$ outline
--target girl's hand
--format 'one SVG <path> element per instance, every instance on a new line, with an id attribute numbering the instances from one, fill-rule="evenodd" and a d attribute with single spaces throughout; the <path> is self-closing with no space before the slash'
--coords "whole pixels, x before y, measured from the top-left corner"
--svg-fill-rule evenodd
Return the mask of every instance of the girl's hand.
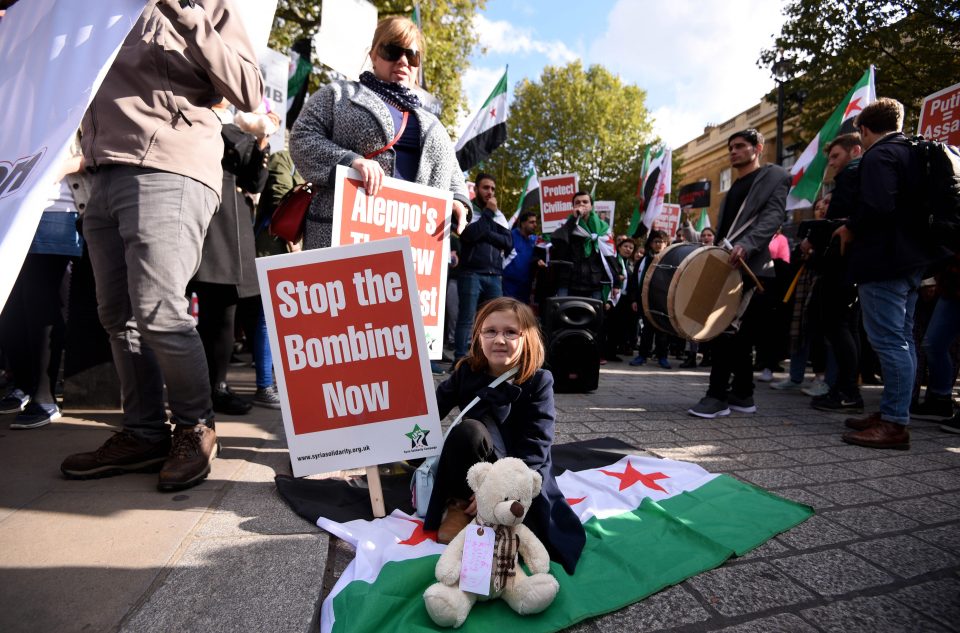
<path id="1" fill-rule="evenodd" d="M 360 172 L 364 184 L 364 188 L 368 196 L 374 196 L 378 194 L 381 188 L 383 179 L 385 175 L 383 169 L 377 161 L 362 158 L 357 158 L 351 165 L 352 168 Z"/>
<path id="2" fill-rule="evenodd" d="M 472 495 L 470 499 L 470 503 L 464 511 L 466 515 L 472 516 L 476 516 L 477 512 L 477 505 L 475 495 Z"/>

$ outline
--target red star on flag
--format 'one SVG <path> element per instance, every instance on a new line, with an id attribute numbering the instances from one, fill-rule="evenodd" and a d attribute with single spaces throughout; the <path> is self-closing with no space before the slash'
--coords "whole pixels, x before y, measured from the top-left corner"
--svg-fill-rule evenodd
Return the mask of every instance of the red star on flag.
<path id="1" fill-rule="evenodd" d="M 861 98 L 858 97 L 850 101 L 850 102 L 845 110 L 842 120 L 846 120 L 855 113 L 862 110 L 863 107 L 860 104 Z"/>
<path id="2" fill-rule="evenodd" d="M 793 176 L 792 183 L 791 187 L 796 187 L 798 183 L 803 177 L 805 173 L 805 169 L 801 169 Z"/>
<path id="3" fill-rule="evenodd" d="M 411 535 L 405 540 L 399 542 L 399 544 L 414 546 L 428 540 L 436 541 L 437 531 L 425 531 L 423 521 L 408 519 L 402 519 L 414 523 L 416 526 Z"/>
<path id="4" fill-rule="evenodd" d="M 566 500 L 569 505 L 572 506 L 576 505 L 580 503 L 586 499 L 586 497 L 582 497 L 580 498 L 567 498 Z"/>
<path id="5" fill-rule="evenodd" d="M 632 467 L 632 463 L 628 460 L 625 471 L 621 473 L 604 470 L 599 471 L 605 474 L 620 479 L 619 491 L 623 491 L 638 482 L 642 483 L 647 488 L 663 492 L 668 492 L 655 482 L 658 480 L 670 478 L 661 472 L 656 472 L 648 474 L 641 473 Z"/>
<path id="6" fill-rule="evenodd" d="M 496 116 L 496 109 L 495 107 L 490 109 L 490 116 L 495 118 Z"/>

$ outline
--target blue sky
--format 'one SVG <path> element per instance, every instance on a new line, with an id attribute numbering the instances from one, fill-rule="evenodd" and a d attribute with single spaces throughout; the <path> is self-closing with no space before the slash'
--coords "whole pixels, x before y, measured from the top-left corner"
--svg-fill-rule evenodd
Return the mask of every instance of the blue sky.
<path id="1" fill-rule="evenodd" d="M 508 63 L 510 91 L 523 76 L 536 81 L 545 65 L 561 65 L 578 58 L 586 65 L 600 63 L 619 75 L 623 81 L 647 90 L 647 107 L 654 115 L 654 132 L 675 148 L 701 134 L 705 125 L 724 121 L 756 103 L 774 84 L 769 72 L 756 66 L 760 51 L 769 45 L 781 26 L 783 0 L 666 0 L 596 0 L 591 2 L 532 0 L 488 0 L 486 9 L 478 16 L 476 25 L 487 53 L 476 52 L 471 58 L 471 67 L 463 79 L 471 111 L 485 99 Z"/>

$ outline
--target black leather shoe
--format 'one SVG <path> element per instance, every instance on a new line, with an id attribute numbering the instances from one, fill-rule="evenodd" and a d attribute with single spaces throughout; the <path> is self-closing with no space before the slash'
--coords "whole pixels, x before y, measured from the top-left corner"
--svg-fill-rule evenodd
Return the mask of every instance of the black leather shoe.
<path id="1" fill-rule="evenodd" d="M 252 407 L 252 404 L 242 399 L 230 389 L 226 383 L 220 383 L 217 389 L 213 391 L 212 398 L 213 408 L 215 412 L 230 415 L 243 415 L 249 412 Z"/>

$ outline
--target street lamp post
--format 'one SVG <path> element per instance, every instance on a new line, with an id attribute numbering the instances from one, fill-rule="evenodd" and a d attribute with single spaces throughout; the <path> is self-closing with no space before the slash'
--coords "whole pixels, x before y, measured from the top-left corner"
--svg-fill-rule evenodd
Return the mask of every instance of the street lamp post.
<path id="1" fill-rule="evenodd" d="M 783 152 L 784 145 L 783 140 L 783 133 L 785 113 L 785 85 L 789 77 L 789 73 L 792 68 L 792 62 L 779 55 L 774 63 L 772 68 L 774 77 L 777 84 L 776 142 L 776 165 L 782 165 L 784 157 Z"/>

